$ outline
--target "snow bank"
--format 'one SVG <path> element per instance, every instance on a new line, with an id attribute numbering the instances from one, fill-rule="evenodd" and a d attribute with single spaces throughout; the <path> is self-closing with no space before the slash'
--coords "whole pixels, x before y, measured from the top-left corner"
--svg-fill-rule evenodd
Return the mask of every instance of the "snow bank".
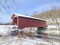
<path id="1" fill-rule="evenodd" d="M 57 42 L 53 42 L 55 41 L 51 42 L 53 43 L 45 41 L 41 39 L 36 38 L 32 39 L 28 37 L 24 38 L 21 39 L 21 40 L 17 37 L 10 37 L 8 42 L 6 39 L 5 43 L 1 42 L 3 43 L 0 43 L 0 45 L 53 45 L 51 44 L 55 45 L 59 45 L 59 43 Z"/>

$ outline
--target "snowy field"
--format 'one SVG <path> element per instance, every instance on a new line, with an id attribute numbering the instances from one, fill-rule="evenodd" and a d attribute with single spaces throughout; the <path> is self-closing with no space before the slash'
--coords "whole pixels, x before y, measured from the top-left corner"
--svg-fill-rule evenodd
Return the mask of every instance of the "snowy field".
<path id="1" fill-rule="evenodd" d="M 60 43 L 58 42 L 57 42 L 50 40 L 49 41 L 47 40 L 40 39 L 36 38 L 32 39 L 28 37 L 20 39 L 17 37 L 9 37 L 5 39 L 1 37 L 0 40 L 0 45 L 60 45 Z"/>
<path id="2" fill-rule="evenodd" d="M 34 38 L 33 40 L 32 38 L 29 37 L 22 38 L 22 39 L 18 38 L 16 35 L 15 37 L 8 36 L 8 37 L 0 37 L 0 45 L 60 45 L 60 42 L 57 42 L 49 39 L 47 40 L 47 39 L 44 40 L 44 39 Z M 11 25 L 0 25 L 0 32 L 2 32 L 2 33 L 0 33 L 1 34 L 4 33 L 5 36 L 7 31 L 8 32 L 10 29 L 9 29 L 11 27 Z M 13 26 L 13 25 L 12 25 Z"/>

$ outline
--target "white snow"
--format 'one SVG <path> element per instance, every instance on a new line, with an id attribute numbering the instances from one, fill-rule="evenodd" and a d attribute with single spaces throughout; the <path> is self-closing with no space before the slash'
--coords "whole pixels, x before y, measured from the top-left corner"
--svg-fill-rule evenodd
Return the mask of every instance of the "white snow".
<path id="1" fill-rule="evenodd" d="M 0 45 L 53 45 L 51 44 L 56 45 L 60 45 L 60 42 L 52 41 L 50 42 L 37 38 L 32 39 L 28 37 L 24 38 L 23 37 L 21 41 L 17 36 L 14 37 L 8 36 L 6 39 L 3 37 L 4 38 L 0 37 Z M 11 27 L 7 25 L 8 26 L 4 26 L 0 25 L 0 34 L 1 32 L 5 33 L 9 30 L 8 29 L 7 27 Z M 4 27 L 4 28 L 3 29 L 3 27 Z"/>
<path id="2" fill-rule="evenodd" d="M 17 25 L 0 25 L 0 35 L 8 34 L 7 33 L 7 32 L 13 30 L 10 28 L 14 27 L 17 27 Z M 14 30 L 15 30 L 15 29 L 14 28 Z"/>
<path id="3" fill-rule="evenodd" d="M 45 41 L 41 39 L 36 38 L 32 39 L 28 37 L 24 38 L 23 37 L 21 41 L 18 37 L 10 37 L 8 42 L 6 39 L 5 43 L 4 43 L 0 41 L 0 45 L 35 45 L 39 44 L 40 45 L 40 44 L 47 45 L 53 45 L 51 44 L 55 45 L 60 45 L 60 43 L 52 41 L 50 42 Z M 53 43 L 51 43 L 51 42 L 52 42 Z"/>

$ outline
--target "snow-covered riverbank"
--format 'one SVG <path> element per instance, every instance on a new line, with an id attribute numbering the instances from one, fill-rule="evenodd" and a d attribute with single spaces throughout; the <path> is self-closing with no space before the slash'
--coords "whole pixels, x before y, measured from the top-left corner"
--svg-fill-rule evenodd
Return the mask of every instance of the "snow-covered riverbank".
<path id="1" fill-rule="evenodd" d="M 60 43 L 59 42 L 51 41 L 52 40 L 48 41 L 44 41 L 46 40 L 36 38 L 32 39 L 28 37 L 20 39 L 17 37 L 10 37 L 6 39 L 1 39 L 0 37 L 0 45 L 53 45 L 51 44 L 56 45 L 60 45 Z"/>

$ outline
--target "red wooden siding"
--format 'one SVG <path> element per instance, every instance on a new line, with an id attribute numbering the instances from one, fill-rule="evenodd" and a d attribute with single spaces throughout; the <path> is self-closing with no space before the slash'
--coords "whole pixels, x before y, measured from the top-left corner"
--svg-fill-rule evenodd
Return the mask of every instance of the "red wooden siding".
<path id="1" fill-rule="evenodd" d="M 19 16 L 14 18 L 17 18 L 17 23 L 18 27 L 22 29 L 22 28 L 29 27 L 41 27 L 45 28 L 46 26 L 46 21 L 40 20 L 35 19 L 31 18 L 22 17 Z M 13 20 L 13 25 L 15 23 Z"/>

